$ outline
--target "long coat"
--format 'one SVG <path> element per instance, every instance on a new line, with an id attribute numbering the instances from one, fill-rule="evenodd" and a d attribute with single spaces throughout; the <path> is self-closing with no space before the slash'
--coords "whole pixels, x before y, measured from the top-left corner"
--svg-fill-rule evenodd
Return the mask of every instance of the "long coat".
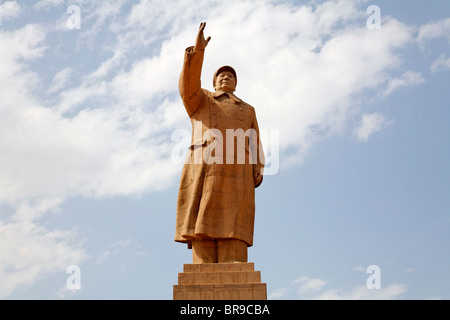
<path id="1" fill-rule="evenodd" d="M 192 239 L 197 238 L 230 238 L 242 240 L 249 246 L 253 246 L 253 239 L 255 212 L 255 188 L 259 186 L 254 184 L 254 171 L 263 174 L 264 158 L 259 138 L 259 130 L 254 108 L 234 95 L 221 92 L 211 92 L 201 88 L 200 80 L 204 51 L 195 51 L 190 46 L 185 53 L 183 69 L 179 81 L 179 87 L 181 98 L 192 123 L 192 140 L 186 160 L 182 170 L 178 196 L 175 241 L 187 243 L 190 248 Z M 230 128 L 232 133 L 242 133 L 235 136 L 227 135 Z M 232 143 L 232 148 L 228 147 Z"/>

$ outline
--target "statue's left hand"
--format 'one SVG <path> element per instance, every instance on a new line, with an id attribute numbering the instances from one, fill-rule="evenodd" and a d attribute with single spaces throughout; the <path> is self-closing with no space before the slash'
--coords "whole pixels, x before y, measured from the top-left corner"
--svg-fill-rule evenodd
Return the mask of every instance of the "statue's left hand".
<path id="1" fill-rule="evenodd" d="M 263 177 L 260 173 L 255 171 L 253 175 L 254 184 L 255 186 L 259 186 L 261 184 Z"/>

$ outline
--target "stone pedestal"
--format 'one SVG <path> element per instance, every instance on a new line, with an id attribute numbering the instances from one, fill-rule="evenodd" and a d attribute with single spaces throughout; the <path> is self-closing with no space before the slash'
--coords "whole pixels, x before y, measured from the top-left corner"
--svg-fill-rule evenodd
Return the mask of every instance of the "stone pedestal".
<path id="1" fill-rule="evenodd" d="M 173 300 L 267 300 L 267 294 L 266 284 L 261 282 L 261 276 L 260 271 L 254 271 L 254 263 L 205 263 L 203 264 L 185 264 L 183 272 L 178 274 L 178 285 L 174 285 L 173 292 Z"/>

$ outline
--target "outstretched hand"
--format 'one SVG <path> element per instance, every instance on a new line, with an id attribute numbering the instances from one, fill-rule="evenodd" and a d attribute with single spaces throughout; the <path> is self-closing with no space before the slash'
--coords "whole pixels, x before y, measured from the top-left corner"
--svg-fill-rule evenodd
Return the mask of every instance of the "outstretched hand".
<path id="1" fill-rule="evenodd" d="M 202 22 L 200 25 L 198 34 L 197 35 L 196 42 L 194 47 L 194 51 L 200 51 L 205 49 L 208 43 L 211 39 L 211 37 L 209 37 L 206 39 L 205 40 L 204 33 L 205 32 L 203 32 L 206 26 L 206 22 Z"/>

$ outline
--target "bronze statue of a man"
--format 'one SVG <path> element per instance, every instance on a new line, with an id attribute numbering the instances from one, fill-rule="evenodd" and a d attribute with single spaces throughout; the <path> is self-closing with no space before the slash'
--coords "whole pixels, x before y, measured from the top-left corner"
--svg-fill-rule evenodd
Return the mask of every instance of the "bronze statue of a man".
<path id="1" fill-rule="evenodd" d="M 253 238 L 255 211 L 255 190 L 261 183 L 263 179 L 264 157 L 260 142 L 258 124 L 254 108 L 234 95 L 237 79 L 236 71 L 230 65 L 219 68 L 213 76 L 214 93 L 201 88 L 201 72 L 205 48 L 212 37 L 205 38 L 203 32 L 207 23 L 201 23 L 195 45 L 187 48 L 185 52 L 184 63 L 179 82 L 179 91 L 193 128 L 192 140 L 182 172 L 178 195 L 177 208 L 175 241 L 185 243 L 193 250 L 193 263 L 247 262 L 247 247 L 253 246 Z"/>

